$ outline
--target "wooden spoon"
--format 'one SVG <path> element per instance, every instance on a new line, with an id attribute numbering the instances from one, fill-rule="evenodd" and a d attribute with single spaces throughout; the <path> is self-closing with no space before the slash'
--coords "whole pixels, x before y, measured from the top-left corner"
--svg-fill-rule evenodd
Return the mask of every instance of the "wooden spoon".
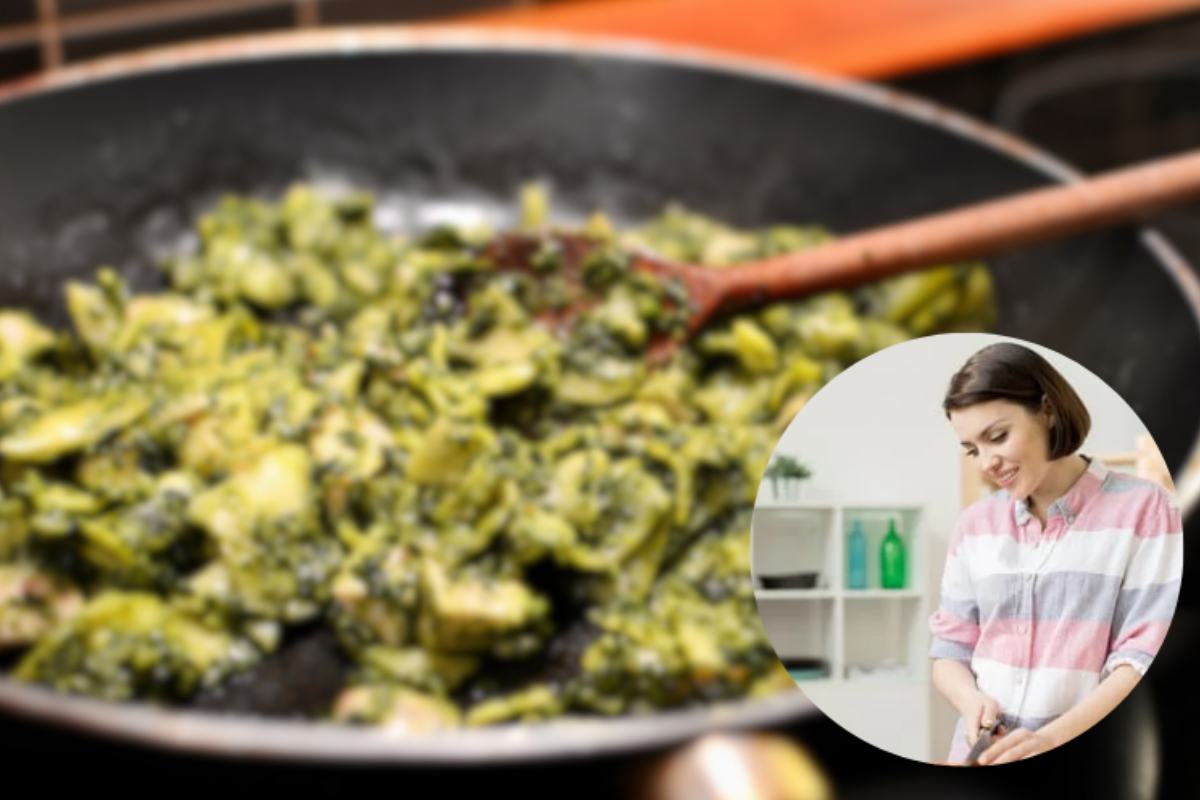
<path id="1" fill-rule="evenodd" d="M 1106 173 L 1077 182 L 1024 192 L 858 233 L 807 249 L 722 269 L 669 261 L 643 252 L 632 253 L 632 267 L 683 285 L 689 301 L 686 322 L 687 337 L 699 331 L 713 316 L 772 300 L 792 298 L 821 290 L 846 287 L 937 264 L 978 258 L 1027 245 L 1136 219 L 1200 195 L 1200 150 Z M 485 256 L 500 268 L 530 269 L 534 254 L 547 243 L 545 237 L 513 235 L 500 237 L 487 248 Z M 581 235 L 556 234 L 551 237 L 560 254 L 561 269 L 567 276 L 578 273 L 579 264 L 600 243 Z M 656 363 L 669 357 L 680 341 L 662 336 L 648 348 L 648 358 Z M 552 315 L 555 325 L 567 325 L 586 304 L 584 300 Z"/>

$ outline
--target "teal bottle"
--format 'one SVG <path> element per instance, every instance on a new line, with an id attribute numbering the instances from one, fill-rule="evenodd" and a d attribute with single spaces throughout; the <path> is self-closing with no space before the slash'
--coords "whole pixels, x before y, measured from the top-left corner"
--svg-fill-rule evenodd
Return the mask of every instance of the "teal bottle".
<path id="1" fill-rule="evenodd" d="M 848 539 L 848 555 L 847 588 L 852 589 L 867 589 L 867 541 L 859 520 L 855 520 L 852 525 L 852 529 Z"/>
<path id="2" fill-rule="evenodd" d="M 882 542 L 880 551 L 881 579 L 881 586 L 886 589 L 903 589 L 906 582 L 906 563 L 904 543 L 896 531 L 894 519 L 889 519 L 888 531 Z"/>

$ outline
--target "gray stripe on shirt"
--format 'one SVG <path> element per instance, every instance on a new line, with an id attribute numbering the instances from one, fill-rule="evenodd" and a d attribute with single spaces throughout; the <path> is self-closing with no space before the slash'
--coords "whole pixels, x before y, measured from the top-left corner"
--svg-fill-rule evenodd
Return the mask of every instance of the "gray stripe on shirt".
<path id="1" fill-rule="evenodd" d="M 1111 622 L 1112 609 L 1116 606 L 1120 593 L 1121 577 L 1094 573 L 1062 571 L 1035 575 L 1029 581 L 1024 573 L 1001 573 L 990 575 L 977 582 L 976 586 L 981 624 L 1000 619 L 1060 620 L 1065 619 Z"/>
<path id="2" fill-rule="evenodd" d="M 1170 621 L 1173 617 L 1181 586 L 1181 580 L 1152 584 L 1120 592 L 1113 618 L 1113 635 L 1119 635 L 1128 628 L 1150 621 Z"/>

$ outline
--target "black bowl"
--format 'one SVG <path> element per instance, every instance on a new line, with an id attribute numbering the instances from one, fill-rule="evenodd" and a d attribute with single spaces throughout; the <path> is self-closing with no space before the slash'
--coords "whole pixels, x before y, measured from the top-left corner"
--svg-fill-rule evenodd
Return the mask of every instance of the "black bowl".
<path id="1" fill-rule="evenodd" d="M 779 573 L 771 575 L 759 575 L 758 579 L 763 588 L 772 589 L 811 589 L 816 587 L 820 572 L 816 571 L 805 571 L 790 573 Z"/>

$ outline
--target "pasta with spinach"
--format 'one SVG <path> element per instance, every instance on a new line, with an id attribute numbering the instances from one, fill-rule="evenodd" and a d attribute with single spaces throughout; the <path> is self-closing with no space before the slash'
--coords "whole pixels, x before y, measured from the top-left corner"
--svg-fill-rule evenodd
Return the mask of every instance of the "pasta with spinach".
<path id="1" fill-rule="evenodd" d="M 579 713 L 613 715 L 765 694 L 792 688 L 756 616 L 749 566 L 750 513 L 774 441 L 810 395 L 845 366 L 895 341 L 939 331 L 987 328 L 994 316 L 989 275 L 979 263 L 942 266 L 861 288 L 766 305 L 712 324 L 660 367 L 646 365 L 649 340 L 680 330 L 680 298 L 629 266 L 630 246 L 718 268 L 822 242 L 830 235 L 819 227 L 782 225 L 744 231 L 678 207 L 622 233 L 598 214 L 582 230 L 600 242 L 583 267 L 583 279 L 597 300 L 563 333 L 541 324 L 538 313 L 561 306 L 567 293 L 553 246 L 537 254 L 532 271 L 499 270 L 484 255 L 492 230 L 442 226 L 403 239 L 378 229 L 367 193 L 330 196 L 298 184 L 276 201 L 229 195 L 197 222 L 198 248 L 164 263 L 162 290 L 135 294 L 111 267 L 64 287 L 71 331 L 54 331 L 21 309 L 0 310 L 0 644 L 14 678 L 77 694 L 179 705 L 270 658 L 296 626 L 325 626 L 353 668 L 323 715 L 343 722 L 403 725 L 414 731 Z M 545 232 L 545 196 L 526 191 L 522 228 Z"/>

